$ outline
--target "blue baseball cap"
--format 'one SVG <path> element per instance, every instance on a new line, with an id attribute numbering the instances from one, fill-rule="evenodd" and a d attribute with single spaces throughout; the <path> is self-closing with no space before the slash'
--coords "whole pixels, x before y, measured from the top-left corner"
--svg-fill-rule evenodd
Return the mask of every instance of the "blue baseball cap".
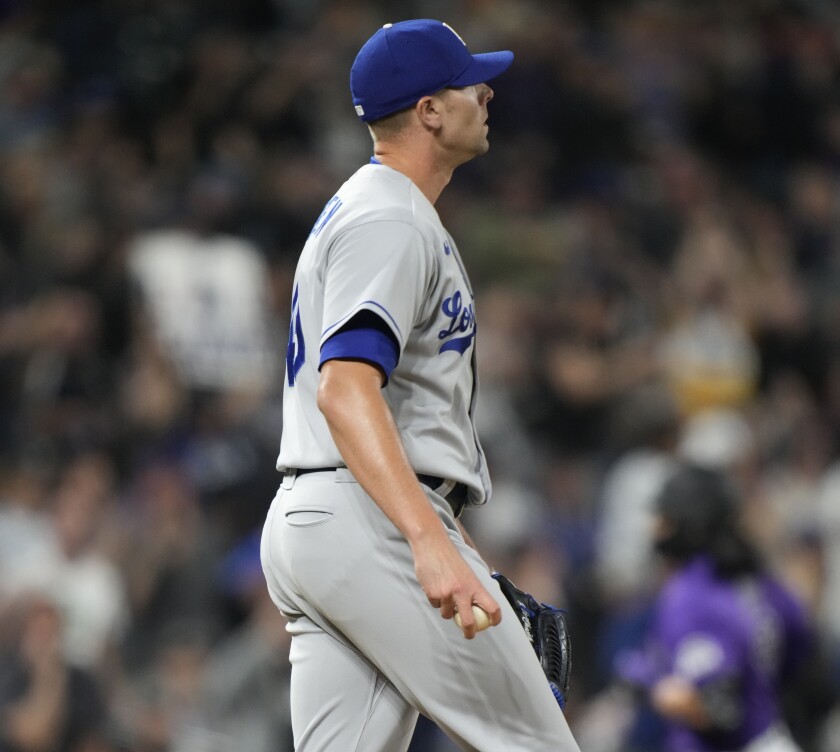
<path id="1" fill-rule="evenodd" d="M 514 55 L 510 50 L 471 55 L 460 36 L 449 26 L 441 21 L 421 19 L 388 24 L 376 32 L 361 48 L 351 68 L 350 85 L 353 101 L 357 114 L 362 121 L 369 122 L 411 106 L 424 96 L 429 95 L 448 87 L 470 86 L 491 80 L 503 72 L 511 65 Z"/>

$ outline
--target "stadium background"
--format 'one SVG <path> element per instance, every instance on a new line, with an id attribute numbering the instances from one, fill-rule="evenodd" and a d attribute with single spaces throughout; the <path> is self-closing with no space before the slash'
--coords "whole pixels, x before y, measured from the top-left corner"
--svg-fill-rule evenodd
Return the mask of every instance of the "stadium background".
<path id="1" fill-rule="evenodd" d="M 467 260 L 477 291 L 483 400 L 479 421 L 497 489 L 493 504 L 466 519 L 487 559 L 545 600 L 569 606 L 576 663 L 568 717 L 586 752 L 656 752 L 656 726 L 614 682 L 613 662 L 622 649 L 637 643 L 659 572 L 647 554 L 646 509 L 668 467 L 680 457 L 722 468 L 741 485 L 750 530 L 773 566 L 804 598 L 819 630 L 819 654 L 785 701 L 790 723 L 807 752 L 840 751 L 840 6 L 828 0 L 709 2 L 437 0 L 195 0 L 3 0 L 0 4 L 0 593 L 0 735 L 9 735 L 9 708 L 50 714 L 38 692 L 73 665 L 72 680 L 50 706 L 72 718 L 64 741 L 45 748 L 80 751 L 258 752 L 289 749 L 287 638 L 262 586 L 255 537 L 278 480 L 273 465 L 282 424 L 281 395 L 291 273 L 309 228 L 337 184 L 370 156 L 369 134 L 355 119 L 347 87 L 349 66 L 360 44 L 382 23 L 410 17 L 443 18 L 462 33 L 473 50 L 512 48 L 516 65 L 494 84 L 490 155 L 459 170 L 438 207 Z M 412 750 L 447 752 L 453 748 L 423 723 Z M 2 750 L 43 748 L 44 723 L 35 722 L 31 747 L 0 742 Z"/>

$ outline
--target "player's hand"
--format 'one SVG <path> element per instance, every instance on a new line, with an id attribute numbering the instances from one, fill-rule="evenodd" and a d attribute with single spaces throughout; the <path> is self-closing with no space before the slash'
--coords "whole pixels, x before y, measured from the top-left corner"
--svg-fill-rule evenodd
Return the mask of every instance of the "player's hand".
<path id="1" fill-rule="evenodd" d="M 652 687 L 650 697 L 654 710 L 666 717 L 687 724 L 697 730 L 708 730 L 712 725 L 711 719 L 698 690 L 687 679 L 674 675 L 659 679 Z"/>
<path id="2" fill-rule="evenodd" d="M 460 615 L 462 632 L 467 639 L 472 639 L 477 631 L 472 606 L 477 605 L 488 614 L 492 627 L 501 622 L 501 608 L 494 598 L 484 587 L 448 537 L 444 535 L 434 541 L 414 546 L 415 573 L 431 605 L 439 610 L 443 619 L 452 619 L 457 611 Z"/>

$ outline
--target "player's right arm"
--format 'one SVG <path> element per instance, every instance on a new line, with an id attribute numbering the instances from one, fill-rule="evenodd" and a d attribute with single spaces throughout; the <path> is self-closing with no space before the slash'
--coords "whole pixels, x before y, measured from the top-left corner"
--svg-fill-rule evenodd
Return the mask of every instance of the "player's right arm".
<path id="1" fill-rule="evenodd" d="M 376 366 L 357 360 L 333 359 L 322 365 L 317 397 L 318 406 L 325 418 L 336 446 L 354 477 L 405 537 L 412 549 L 418 580 L 432 606 L 439 609 L 443 618 L 450 619 L 457 610 L 461 615 L 463 635 L 470 639 L 476 634 L 471 605 L 476 604 L 489 614 L 492 625 L 501 621 L 501 608 L 459 553 L 425 494 L 409 462 L 391 412 L 381 393 L 383 374 Z"/>

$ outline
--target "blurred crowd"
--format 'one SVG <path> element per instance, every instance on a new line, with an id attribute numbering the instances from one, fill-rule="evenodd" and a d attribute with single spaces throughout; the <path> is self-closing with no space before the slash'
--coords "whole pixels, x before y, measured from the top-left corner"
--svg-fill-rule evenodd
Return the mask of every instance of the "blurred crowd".
<path id="1" fill-rule="evenodd" d="M 481 431 L 495 485 L 494 500 L 464 518 L 486 559 L 540 599 L 568 607 L 575 653 L 568 717 L 586 752 L 657 752 L 653 742 L 630 742 L 644 712 L 614 682 L 615 657 L 638 642 L 661 574 L 649 550 L 650 503 L 674 464 L 683 460 L 721 469 L 739 485 L 748 527 L 770 565 L 804 601 L 819 637 L 814 659 L 785 701 L 790 725 L 806 752 L 840 751 L 840 7 L 829 0 L 656 1 L 336 0 L 0 0 L 0 571 L 0 751 L 262 752 L 290 750 L 288 639 L 265 590 L 258 558 L 258 532 L 275 489 L 291 274 L 311 225 L 339 183 L 370 157 L 370 136 L 354 115 L 348 88 L 349 65 L 364 40 L 383 23 L 417 16 L 446 19 L 475 51 L 512 48 L 517 62 L 493 84 L 489 154 L 458 172 L 437 206 L 468 264 L 478 296 Z M 438 752 L 452 749 L 436 730 L 421 722 L 413 750 Z"/>

